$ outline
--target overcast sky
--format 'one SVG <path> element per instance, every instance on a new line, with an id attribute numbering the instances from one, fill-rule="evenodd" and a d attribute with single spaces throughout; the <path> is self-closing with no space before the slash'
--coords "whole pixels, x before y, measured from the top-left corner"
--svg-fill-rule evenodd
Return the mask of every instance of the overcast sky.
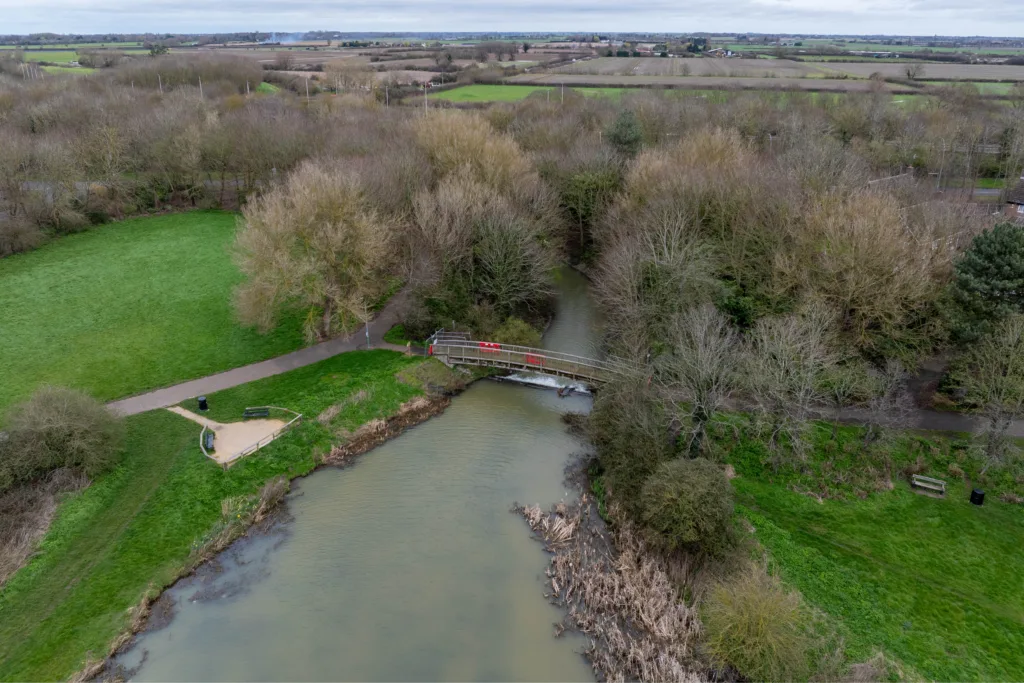
<path id="1" fill-rule="evenodd" d="M 24 33 L 50 31 L 58 33 L 272 31 L 334 30 L 345 31 L 696 31 L 919 35 L 969 35 L 1024 36 L 1024 0 L 639 0 L 294 0 L 0 0 L 0 33 Z"/>

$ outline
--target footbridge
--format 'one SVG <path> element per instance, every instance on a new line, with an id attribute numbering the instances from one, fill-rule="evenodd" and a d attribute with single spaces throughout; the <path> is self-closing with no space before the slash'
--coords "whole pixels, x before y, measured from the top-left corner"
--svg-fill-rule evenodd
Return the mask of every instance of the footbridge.
<path id="1" fill-rule="evenodd" d="M 486 341 L 472 340 L 468 333 L 442 330 L 437 331 L 427 341 L 428 355 L 438 358 L 447 365 L 468 365 L 489 367 L 563 377 L 591 384 L 599 384 L 637 371 L 632 364 L 620 359 L 599 360 L 541 349 Z"/>

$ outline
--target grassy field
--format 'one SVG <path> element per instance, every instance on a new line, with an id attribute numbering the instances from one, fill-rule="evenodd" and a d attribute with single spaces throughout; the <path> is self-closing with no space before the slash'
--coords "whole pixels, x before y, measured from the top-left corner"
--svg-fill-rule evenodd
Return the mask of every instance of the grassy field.
<path id="1" fill-rule="evenodd" d="M 522 100 L 537 92 L 550 92 L 552 97 L 560 96 L 560 88 L 553 86 L 524 86 L 475 84 L 435 93 L 429 94 L 427 98 L 458 102 L 513 102 Z M 586 96 L 620 96 L 624 89 L 620 88 L 576 88 L 575 91 Z"/>
<path id="2" fill-rule="evenodd" d="M 1008 95 L 1013 91 L 1014 83 L 975 81 L 962 81 L 954 83 L 947 81 L 921 81 L 928 84 L 939 87 L 948 87 L 954 85 L 969 84 L 975 86 L 981 95 Z"/>
<path id="3" fill-rule="evenodd" d="M 63 74 L 84 75 L 95 72 L 96 69 L 88 67 L 67 67 L 47 65 L 41 67 L 45 72 L 55 74 Z"/>
<path id="4" fill-rule="evenodd" d="M 998 491 L 1019 489 L 1014 473 L 1000 473 L 980 483 L 978 466 L 962 441 L 908 436 L 890 449 L 884 462 L 860 455 L 860 430 L 843 427 L 831 442 L 828 428 L 820 428 L 817 450 L 799 473 L 765 465 L 768 455 L 760 445 L 743 444 L 729 456 L 740 476 L 733 481 L 741 514 L 747 518 L 784 578 L 800 590 L 808 600 L 833 618 L 843 635 L 852 661 L 863 661 L 882 649 L 930 680 L 1022 680 L 1024 672 L 1024 508 L 998 500 Z M 947 480 L 949 487 L 945 500 L 914 494 L 898 472 L 919 458 L 928 465 L 924 473 Z M 989 493 L 984 506 L 976 508 L 967 501 L 971 486 L 954 473 L 957 467 Z M 893 472 L 894 489 L 884 486 L 886 466 Z M 820 502 L 811 494 L 829 491 L 834 498 Z"/>
<path id="5" fill-rule="evenodd" d="M 236 227 L 236 215 L 216 212 L 195 212 L 127 220 L 56 240 L 38 250 L 0 260 L 0 310 L 4 311 L 0 334 L 0 355 L 4 366 L 0 376 L 0 412 L 45 382 L 84 389 L 104 401 L 280 355 L 303 345 L 299 319 L 288 319 L 275 331 L 265 336 L 237 324 L 231 304 L 232 290 L 242 279 L 229 254 Z"/>
<path id="6" fill-rule="evenodd" d="M 76 51 L 72 50 L 45 50 L 39 51 L 33 50 L 23 52 L 23 59 L 27 62 L 41 62 L 43 61 L 57 63 L 66 63 L 78 60 L 78 55 Z"/>
<path id="7" fill-rule="evenodd" d="M 278 475 L 299 476 L 315 468 L 315 454 L 327 450 L 338 430 L 353 429 L 369 420 L 394 413 L 401 403 L 422 392 L 418 387 L 396 380 L 396 373 L 426 361 L 385 350 L 345 353 L 312 366 L 210 395 L 211 418 L 236 421 L 245 405 L 271 403 L 303 412 L 308 418 L 280 439 L 226 471 L 204 457 L 197 444 L 199 426 L 162 409 L 127 418 L 127 438 L 120 466 L 62 505 L 38 555 L 0 591 L 0 680 L 63 680 L 82 666 L 88 651 L 103 656 L 110 641 L 128 625 L 128 609 L 137 604 L 148 586 L 160 588 L 170 583 L 202 543 L 237 514 L 245 515 L 244 497 L 255 493 L 266 481 Z M 350 398 L 327 427 L 312 419 L 327 407 Z M 222 500 L 236 499 L 222 509 Z"/>

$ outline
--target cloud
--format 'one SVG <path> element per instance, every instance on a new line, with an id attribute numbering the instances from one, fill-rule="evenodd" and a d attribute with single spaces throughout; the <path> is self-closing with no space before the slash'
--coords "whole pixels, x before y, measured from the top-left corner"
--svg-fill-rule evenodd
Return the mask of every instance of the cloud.
<path id="1" fill-rule="evenodd" d="M 1013 0 L 845 0 L 656 0 L 635 3 L 607 0 L 517 0 L 513 2 L 483 0 L 216 0 L 0 0 L 0 16 L 4 17 L 2 32 L 19 33 L 50 31 L 59 33 L 269 31 L 339 30 L 346 31 L 634 31 L 684 32 L 701 31 L 916 35 L 1024 35 L 1024 2 Z"/>

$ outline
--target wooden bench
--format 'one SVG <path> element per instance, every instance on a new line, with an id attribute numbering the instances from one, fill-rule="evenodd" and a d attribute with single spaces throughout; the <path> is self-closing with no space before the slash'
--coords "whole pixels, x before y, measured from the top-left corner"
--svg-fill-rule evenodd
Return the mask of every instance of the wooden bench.
<path id="1" fill-rule="evenodd" d="M 911 476 L 911 483 L 912 487 L 925 489 L 944 495 L 946 490 L 946 482 L 941 480 L 936 479 L 915 474 Z"/>
<path id="2" fill-rule="evenodd" d="M 243 418 L 269 417 L 270 409 L 266 407 L 260 408 L 246 408 L 243 414 Z"/>
<path id="3" fill-rule="evenodd" d="M 207 451 L 210 452 L 214 451 L 214 444 L 215 436 L 212 431 L 206 431 L 204 434 L 204 446 Z"/>

